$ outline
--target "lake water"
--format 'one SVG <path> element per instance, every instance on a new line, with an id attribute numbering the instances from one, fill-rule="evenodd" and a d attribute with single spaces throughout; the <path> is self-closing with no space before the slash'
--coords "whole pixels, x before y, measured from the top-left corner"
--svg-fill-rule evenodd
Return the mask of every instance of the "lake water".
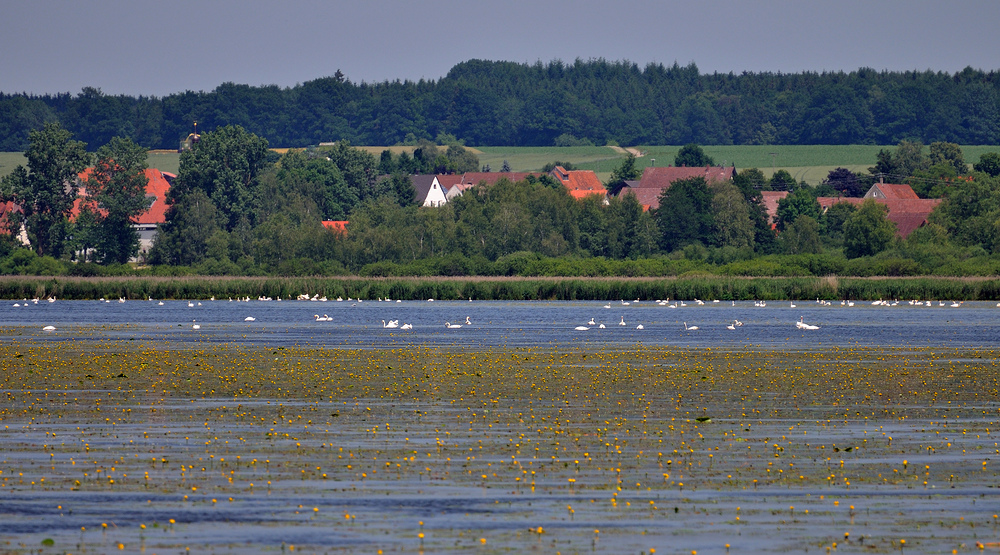
<path id="1" fill-rule="evenodd" d="M 2 301 L 0 311 L 0 553 L 439 553 L 443 552 L 636 553 L 838 552 L 843 553 L 996 552 L 1000 541 L 1000 467 L 997 339 L 1000 335 L 1000 307 L 987 302 L 884 306 L 778 302 L 694 303 L 670 308 L 653 302 L 227 301 Z M 382 327 L 392 319 L 413 330 Z M 800 320 L 819 329 L 798 329 Z"/>
<path id="2" fill-rule="evenodd" d="M 751 302 L 709 302 L 671 308 L 652 302 L 561 302 L 331 301 L 196 301 L 111 301 L 4 302 L 0 307 L 0 327 L 24 327 L 22 332 L 40 339 L 94 338 L 164 340 L 174 342 L 232 342 L 281 346 L 300 345 L 368 348 L 401 345 L 495 347 L 646 345 L 653 346 L 811 348 L 841 346 L 988 347 L 1000 339 L 1000 309 L 992 302 L 966 302 L 957 307 L 935 301 L 928 305 L 875 306 L 865 301 L 852 306 L 822 306 L 814 301 L 770 302 L 763 308 Z M 413 326 L 412 330 L 383 327 L 383 323 L 393 320 Z M 794 325 L 799 319 L 820 329 L 803 331 Z M 726 329 L 735 319 L 744 324 L 734 330 Z M 56 326 L 56 332 L 42 332 L 42 326 Z M 315 316 L 328 316 L 330 321 L 315 321 Z M 463 327 L 448 329 L 446 321 Z M 685 323 L 700 329 L 685 331 Z M 576 326 L 585 326 L 591 329 L 578 332 Z"/>

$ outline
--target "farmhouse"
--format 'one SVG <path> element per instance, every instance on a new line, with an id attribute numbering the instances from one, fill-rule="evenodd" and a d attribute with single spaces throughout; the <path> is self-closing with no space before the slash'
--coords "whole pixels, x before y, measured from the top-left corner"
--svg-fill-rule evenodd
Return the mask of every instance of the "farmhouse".
<path id="1" fill-rule="evenodd" d="M 645 210 L 658 208 L 660 194 L 673 183 L 678 180 L 699 177 L 703 177 L 707 182 L 728 180 L 732 180 L 736 174 L 735 167 L 680 167 L 669 166 L 665 167 L 649 167 L 645 168 L 637 186 L 627 184 L 619 194 L 634 194 Z"/>

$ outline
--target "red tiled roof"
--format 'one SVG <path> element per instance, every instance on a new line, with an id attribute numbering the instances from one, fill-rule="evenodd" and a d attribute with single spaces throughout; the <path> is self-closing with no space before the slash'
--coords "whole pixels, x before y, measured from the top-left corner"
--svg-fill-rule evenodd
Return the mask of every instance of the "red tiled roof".
<path id="1" fill-rule="evenodd" d="M 574 198 L 581 199 L 590 195 L 595 195 L 606 196 L 607 191 L 594 172 L 589 170 L 566 170 L 560 166 L 556 166 L 549 174 L 563 184 Z"/>
<path id="2" fill-rule="evenodd" d="M 438 183 L 439 183 L 446 193 L 453 187 L 461 183 L 462 181 L 462 176 L 458 175 L 450 174 L 437 174 Z"/>
<path id="3" fill-rule="evenodd" d="M 662 189 L 650 187 L 638 187 L 626 186 L 619 192 L 618 196 L 629 194 L 634 195 L 638 203 L 642 206 L 644 211 L 648 211 L 651 208 L 656 208 L 660 205 L 658 198 Z"/>
<path id="4" fill-rule="evenodd" d="M 873 185 L 865 195 L 865 198 L 903 199 L 919 199 L 919 197 L 908 184 L 898 184 L 878 183 Z"/>
<path id="5" fill-rule="evenodd" d="M 897 224 L 897 235 L 905 239 L 912 232 L 926 223 L 929 215 L 943 199 L 888 199 L 874 198 L 873 200 L 888 207 L 887 218 Z M 861 198 L 843 198 L 819 197 L 817 200 L 824 212 L 835 203 L 844 202 L 859 206 L 867 199 Z"/>
<path id="6" fill-rule="evenodd" d="M 735 167 L 682 167 L 669 166 L 665 167 L 646 167 L 640 179 L 640 188 L 653 187 L 661 189 L 668 187 L 672 182 L 682 179 L 697 177 L 702 177 L 709 181 L 718 181 L 731 180 L 735 175 Z"/>
<path id="7" fill-rule="evenodd" d="M 659 207 L 658 197 L 661 191 L 677 180 L 698 177 L 703 177 L 707 182 L 732 180 L 735 175 L 735 167 L 682 167 L 669 166 L 665 167 L 645 167 L 637 188 L 629 187 L 628 189 L 635 194 L 645 209 L 654 209 Z M 642 190 L 654 190 L 654 192 Z"/>
<path id="8" fill-rule="evenodd" d="M 343 234 L 347 233 L 346 227 L 349 221 L 333 221 L 325 220 L 321 222 L 325 228 L 335 232 L 339 232 Z"/>
<path id="9" fill-rule="evenodd" d="M 789 194 L 788 191 L 761 191 L 762 201 L 769 218 L 769 223 L 775 223 L 777 219 L 777 210 L 779 201 L 784 198 Z"/>
<path id="10" fill-rule="evenodd" d="M 146 189 L 146 197 L 152 197 L 153 201 L 149 209 L 141 214 L 133 222 L 138 224 L 157 225 L 167 222 L 165 214 L 167 209 L 166 196 L 170 186 L 167 175 L 171 178 L 175 176 L 152 168 L 147 168 L 144 173 L 148 181 Z M 75 201 L 70 217 L 73 221 L 79 214 L 83 203 L 87 197 L 86 188 L 86 182 L 93 168 L 88 168 L 78 175 L 80 186 L 80 198 Z"/>

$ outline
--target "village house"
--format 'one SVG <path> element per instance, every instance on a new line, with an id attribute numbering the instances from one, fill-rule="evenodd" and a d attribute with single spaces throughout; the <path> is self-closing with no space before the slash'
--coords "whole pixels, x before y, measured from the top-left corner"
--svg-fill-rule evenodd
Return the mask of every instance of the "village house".
<path id="1" fill-rule="evenodd" d="M 887 218 L 896 224 L 898 237 L 905 238 L 916 229 L 927 223 L 927 219 L 942 199 L 920 199 L 909 185 L 899 184 L 875 183 L 862 198 L 852 197 L 818 197 L 817 200 L 824 214 L 835 203 L 845 202 L 859 207 L 867 198 L 889 207 Z M 788 191 L 762 191 L 763 202 L 768 214 L 769 222 L 773 227 L 777 221 L 778 202 L 788 195 Z"/>
<path id="2" fill-rule="evenodd" d="M 166 215 L 167 207 L 166 196 L 176 176 L 172 173 L 164 172 L 154 168 L 149 168 L 144 171 L 147 179 L 146 197 L 151 203 L 150 207 L 133 220 L 133 226 L 139 233 L 140 253 L 147 253 L 151 248 L 156 235 L 158 226 L 166 222 Z M 86 183 L 93 168 L 89 168 L 78 174 L 77 180 L 79 197 L 74 203 L 70 218 L 72 222 L 78 217 L 82 208 L 88 197 L 86 189 Z"/>
<path id="3" fill-rule="evenodd" d="M 634 194 L 644 210 L 655 209 L 659 207 L 659 198 L 662 192 L 674 182 L 683 179 L 702 177 L 708 182 L 719 181 L 732 181 L 736 174 L 735 167 L 681 167 L 669 166 L 665 167 L 646 167 L 638 183 L 632 182 L 626 182 L 626 186 L 618 195 Z"/>
<path id="4" fill-rule="evenodd" d="M 412 175 L 410 178 L 415 191 L 415 198 L 418 205 L 428 207 L 435 207 L 442 206 L 447 203 L 447 190 L 441 185 L 440 181 L 436 175 Z"/>
<path id="5" fill-rule="evenodd" d="M 872 199 L 888 208 L 887 218 L 896 224 L 898 236 L 905 239 L 911 233 L 927 223 L 930 214 L 943 199 L 920 199 L 909 185 L 897 184 L 875 183 L 862 198 L 830 197 L 822 197 L 816 198 L 824 213 L 834 204 L 840 202 L 848 202 L 858 207 L 867 199 Z"/>

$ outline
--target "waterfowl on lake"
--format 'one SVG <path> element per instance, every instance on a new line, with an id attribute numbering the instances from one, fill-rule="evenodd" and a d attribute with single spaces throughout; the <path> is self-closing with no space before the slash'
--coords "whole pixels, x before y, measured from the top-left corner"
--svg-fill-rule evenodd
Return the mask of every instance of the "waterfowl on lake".
<path id="1" fill-rule="evenodd" d="M 686 331 L 692 331 L 697 330 L 700 328 L 697 326 L 691 326 L 689 327 L 685 321 L 684 323 L 684 327 Z"/>

